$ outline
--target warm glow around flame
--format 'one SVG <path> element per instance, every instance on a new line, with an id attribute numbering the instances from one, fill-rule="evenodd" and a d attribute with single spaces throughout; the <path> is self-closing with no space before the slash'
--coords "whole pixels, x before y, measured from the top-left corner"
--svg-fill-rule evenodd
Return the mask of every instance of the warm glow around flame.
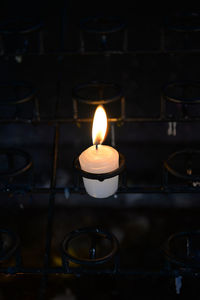
<path id="1" fill-rule="evenodd" d="M 106 113 L 103 107 L 104 106 L 99 105 L 96 110 L 94 115 L 92 131 L 92 136 L 93 144 L 102 144 L 103 140 L 104 140 L 107 128 L 107 118 Z"/>

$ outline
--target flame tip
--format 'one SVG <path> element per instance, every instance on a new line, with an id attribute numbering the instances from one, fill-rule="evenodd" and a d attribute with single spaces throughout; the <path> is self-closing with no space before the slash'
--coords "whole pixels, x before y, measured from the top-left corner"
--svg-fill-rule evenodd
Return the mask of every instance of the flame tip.
<path id="1" fill-rule="evenodd" d="M 106 113 L 102 105 L 98 105 L 95 112 L 93 122 L 92 134 L 93 144 L 98 145 L 98 144 L 102 144 L 103 141 L 106 133 L 107 127 L 107 118 Z"/>

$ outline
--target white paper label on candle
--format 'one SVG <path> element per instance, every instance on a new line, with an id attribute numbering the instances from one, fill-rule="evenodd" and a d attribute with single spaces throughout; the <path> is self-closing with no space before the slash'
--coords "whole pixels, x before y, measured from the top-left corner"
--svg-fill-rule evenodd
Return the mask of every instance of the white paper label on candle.
<path id="1" fill-rule="evenodd" d="M 119 166 L 119 155 L 118 151 L 113 148 L 109 146 L 103 145 L 99 145 L 97 150 L 94 145 L 83 151 L 79 157 L 80 165 L 81 165 L 81 169 L 87 172 L 97 174 L 107 173 L 116 170 Z M 84 183 L 87 193 L 92 196 L 96 198 L 104 198 L 108 197 L 112 195 L 117 191 L 118 187 L 119 175 L 111 178 L 106 179 L 102 181 L 85 178 L 83 178 Z"/>

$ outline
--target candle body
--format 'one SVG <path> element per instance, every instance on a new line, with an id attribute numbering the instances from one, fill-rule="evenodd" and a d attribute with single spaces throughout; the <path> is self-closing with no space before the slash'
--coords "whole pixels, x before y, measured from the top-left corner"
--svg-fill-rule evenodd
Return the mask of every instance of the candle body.
<path id="1" fill-rule="evenodd" d="M 113 148 L 109 146 L 103 145 L 99 145 L 97 150 L 94 145 L 82 152 L 79 158 L 81 169 L 87 172 L 97 174 L 107 173 L 116 170 L 119 166 L 119 155 L 118 151 Z M 93 197 L 98 198 L 104 198 L 108 197 L 112 195 L 117 191 L 118 187 L 119 176 L 118 175 L 111 178 L 106 179 L 102 182 L 98 180 L 94 179 L 83 178 L 84 185 L 87 193 Z"/>

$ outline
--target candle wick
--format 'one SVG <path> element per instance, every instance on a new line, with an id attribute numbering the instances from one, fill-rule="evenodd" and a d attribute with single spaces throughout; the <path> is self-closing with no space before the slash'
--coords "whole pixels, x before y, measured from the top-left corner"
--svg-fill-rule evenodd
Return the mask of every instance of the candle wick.
<path id="1" fill-rule="evenodd" d="M 98 144 L 96 144 L 96 150 L 98 150 Z"/>

